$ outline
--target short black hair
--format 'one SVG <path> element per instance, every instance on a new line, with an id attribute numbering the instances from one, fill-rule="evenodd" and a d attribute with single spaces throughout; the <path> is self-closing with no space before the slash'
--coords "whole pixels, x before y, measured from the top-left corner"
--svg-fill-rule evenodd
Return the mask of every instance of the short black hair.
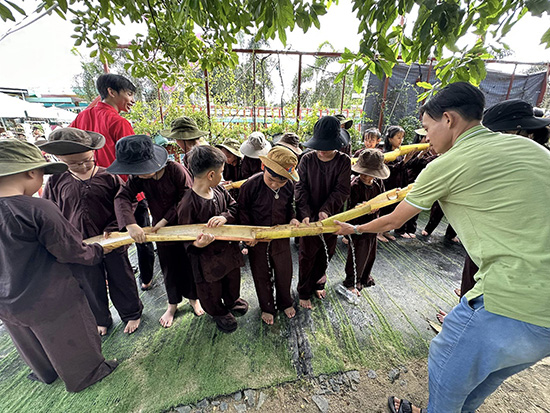
<path id="1" fill-rule="evenodd" d="M 483 116 L 483 112 L 485 105 L 485 96 L 479 89 L 466 82 L 457 82 L 448 85 L 440 91 L 425 104 L 420 109 L 420 115 L 428 114 L 433 120 L 440 120 L 444 112 L 452 111 L 456 112 L 467 121 L 477 120 L 481 120 Z"/>
<path id="2" fill-rule="evenodd" d="M 282 181 L 288 181 L 288 178 L 278 174 L 271 169 L 266 166 L 265 165 L 265 170 L 267 170 L 272 177 L 278 179 Z"/>
<path id="3" fill-rule="evenodd" d="M 124 90 L 127 90 L 132 92 L 136 92 L 136 88 L 134 84 L 129 80 L 123 76 L 109 73 L 110 74 L 103 74 L 99 76 L 96 82 L 96 86 L 99 93 L 102 99 L 108 98 L 108 87 L 119 93 Z"/>
<path id="4" fill-rule="evenodd" d="M 405 133 L 405 129 L 400 126 L 396 125 L 392 125 L 391 127 L 390 125 L 386 131 L 386 134 L 384 138 L 384 151 L 391 151 L 392 149 L 392 145 L 390 142 L 390 138 L 392 138 L 399 133 Z"/>
<path id="5" fill-rule="evenodd" d="M 206 172 L 211 170 L 215 170 L 224 165 L 226 158 L 222 151 L 216 147 L 203 145 L 195 146 L 188 154 L 189 158 L 189 166 L 193 175 L 199 177 Z"/>
<path id="6" fill-rule="evenodd" d="M 365 139 L 368 135 L 372 135 L 376 136 L 377 140 L 381 138 L 381 134 L 378 128 L 372 127 L 373 128 L 366 129 L 363 134 L 363 139 Z"/>

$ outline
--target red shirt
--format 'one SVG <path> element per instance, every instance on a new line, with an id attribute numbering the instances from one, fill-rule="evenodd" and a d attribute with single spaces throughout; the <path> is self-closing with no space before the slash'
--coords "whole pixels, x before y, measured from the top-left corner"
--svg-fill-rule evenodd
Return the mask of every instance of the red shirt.
<path id="1" fill-rule="evenodd" d="M 80 113 L 70 126 L 83 130 L 92 131 L 102 134 L 105 138 L 106 142 L 103 148 L 95 151 L 95 156 L 96 164 L 103 167 L 109 167 L 115 159 L 115 146 L 117 141 L 124 137 L 135 134 L 130 122 L 121 116 L 115 108 L 103 102 L 99 102 L 96 106 L 85 110 Z"/>

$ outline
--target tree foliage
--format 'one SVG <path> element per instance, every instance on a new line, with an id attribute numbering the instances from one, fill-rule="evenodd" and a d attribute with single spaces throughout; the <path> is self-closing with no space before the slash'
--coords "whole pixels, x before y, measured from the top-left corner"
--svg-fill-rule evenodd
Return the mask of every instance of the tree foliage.
<path id="1" fill-rule="evenodd" d="M 145 31 L 137 34 L 128 46 L 130 60 L 125 67 L 136 77 L 147 77 L 157 83 L 173 84 L 190 65 L 211 71 L 220 66 L 235 68 L 238 63 L 237 54 L 231 51 L 237 43 L 239 33 L 252 34 L 256 40 L 278 38 L 286 45 L 287 32 L 296 28 L 306 31 L 313 26 L 320 27 L 319 17 L 327 12 L 333 0 L 95 0 L 44 0 L 39 7 L 40 12 L 55 5 L 55 13 L 74 24 L 75 46 L 84 45 L 91 49 L 91 55 L 111 64 L 115 61 L 112 53 L 120 39 L 110 30 L 114 24 L 141 23 Z M 353 72 L 354 87 L 359 90 L 366 72 L 370 71 L 380 77 L 389 76 L 399 57 L 407 64 L 415 62 L 423 63 L 432 58 L 437 59 L 436 74 L 442 84 L 462 80 L 478 84 L 485 76 L 484 60 L 507 48 L 502 39 L 525 14 L 541 16 L 550 12 L 550 0 L 352 0 L 354 13 L 360 21 L 359 31 L 363 36 L 356 52 L 346 48 L 341 61 L 346 67 L 335 80 L 340 81 L 348 73 Z M 16 16 L 25 15 L 24 10 L 12 1 L 0 0 L 0 19 L 16 21 Z M 473 32 L 477 39 L 462 48 L 457 45 Z M 539 40 L 550 47 L 550 29 Z M 188 93 L 197 84 L 190 83 Z"/>

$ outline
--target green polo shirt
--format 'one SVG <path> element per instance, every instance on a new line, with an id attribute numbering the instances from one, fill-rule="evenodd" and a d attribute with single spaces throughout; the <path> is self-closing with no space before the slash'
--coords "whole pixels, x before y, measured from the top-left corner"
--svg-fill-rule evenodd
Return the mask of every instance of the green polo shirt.
<path id="1" fill-rule="evenodd" d="M 420 174 L 405 201 L 418 208 L 428 210 L 435 201 L 439 202 L 447 218 L 457 233 L 473 261 L 478 265 L 480 271 L 475 275 L 476 285 L 466 296 L 470 300 L 483 294 L 486 309 L 493 313 L 545 327 L 550 326 L 550 152 L 533 141 L 522 137 L 492 132 L 482 126 L 476 126 L 463 133 L 457 140 L 451 149 L 429 164 Z"/>

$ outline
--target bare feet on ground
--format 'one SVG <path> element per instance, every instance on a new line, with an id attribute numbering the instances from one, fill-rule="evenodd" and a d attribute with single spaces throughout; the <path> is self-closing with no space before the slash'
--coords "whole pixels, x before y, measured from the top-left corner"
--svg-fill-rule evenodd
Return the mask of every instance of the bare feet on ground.
<path id="1" fill-rule="evenodd" d="M 401 233 L 403 234 L 399 234 L 402 238 L 409 239 L 411 238 L 409 234 L 407 233 Z"/>
<path id="2" fill-rule="evenodd" d="M 398 411 L 401 403 L 401 399 L 394 397 L 394 404 L 396 413 Z M 411 405 L 412 411 L 412 413 L 421 413 L 421 409 L 413 405 Z"/>
<path id="3" fill-rule="evenodd" d="M 97 326 L 98 334 L 101 336 L 105 336 L 107 333 L 107 327 L 103 326 Z"/>
<path id="4" fill-rule="evenodd" d="M 151 289 L 153 281 L 151 280 L 150 282 L 146 284 L 144 283 L 141 284 L 141 290 L 145 290 L 144 291 Z"/>
<path id="5" fill-rule="evenodd" d="M 415 239 L 416 238 L 416 234 L 414 233 L 408 233 L 408 234 L 411 239 Z"/>
<path id="6" fill-rule="evenodd" d="M 455 290 L 454 288 L 454 293 L 459 297 L 461 297 L 461 290 L 460 288 L 456 288 Z"/>
<path id="7" fill-rule="evenodd" d="M 430 234 L 426 231 L 424 230 L 423 229 L 421 234 L 426 237 L 428 237 Z"/>
<path id="8" fill-rule="evenodd" d="M 303 308 L 308 309 L 313 309 L 312 304 L 310 299 L 305 300 L 301 299 L 299 301 L 299 305 Z"/>
<path id="9" fill-rule="evenodd" d="M 273 325 L 274 323 L 274 318 L 272 314 L 264 312 L 262 312 L 261 315 L 262 320 L 268 325 Z"/>
<path id="10" fill-rule="evenodd" d="M 388 232 L 384 233 L 382 235 L 389 240 L 394 241 L 396 239 L 395 236 L 392 235 Z"/>
<path id="11" fill-rule="evenodd" d="M 205 314 L 205 312 L 202 307 L 199 300 L 197 299 L 189 299 L 189 303 L 193 309 L 194 312 L 196 316 L 201 316 Z"/>
<path id="12" fill-rule="evenodd" d="M 284 311 L 285 315 L 289 318 L 293 318 L 296 314 L 296 312 L 295 308 L 291 306 L 291 307 L 286 308 Z"/>
<path id="13" fill-rule="evenodd" d="M 440 323 L 443 323 L 445 318 L 447 315 L 447 313 L 441 310 L 440 309 L 436 315 L 436 317 Z"/>
<path id="14" fill-rule="evenodd" d="M 326 296 L 326 290 L 322 289 L 324 290 L 317 290 L 315 291 L 315 295 L 320 299 L 324 299 Z"/>
<path id="15" fill-rule="evenodd" d="M 347 237 L 345 236 L 341 238 L 343 239 L 342 240 L 343 244 L 348 245 L 349 243 L 349 241 Z"/>
<path id="16" fill-rule="evenodd" d="M 352 293 L 358 296 L 360 296 L 361 295 L 358 289 L 354 287 L 348 287 L 348 290 Z"/>
<path id="17" fill-rule="evenodd" d="M 450 240 L 455 243 L 460 244 L 460 239 L 457 237 L 455 237 Z"/>
<path id="18" fill-rule="evenodd" d="M 138 320 L 129 320 L 124 330 L 124 334 L 125 333 L 131 334 L 137 330 L 140 324 L 140 319 L 136 319 Z"/>
<path id="19" fill-rule="evenodd" d="M 164 314 L 163 314 L 159 320 L 160 323 L 162 327 L 168 328 L 172 325 L 175 314 L 177 309 L 176 305 L 169 304 L 168 308 Z"/>
<path id="20" fill-rule="evenodd" d="M 379 233 L 377 235 L 377 240 L 379 240 L 379 241 L 387 243 L 388 241 L 388 240 L 383 234 Z"/>

